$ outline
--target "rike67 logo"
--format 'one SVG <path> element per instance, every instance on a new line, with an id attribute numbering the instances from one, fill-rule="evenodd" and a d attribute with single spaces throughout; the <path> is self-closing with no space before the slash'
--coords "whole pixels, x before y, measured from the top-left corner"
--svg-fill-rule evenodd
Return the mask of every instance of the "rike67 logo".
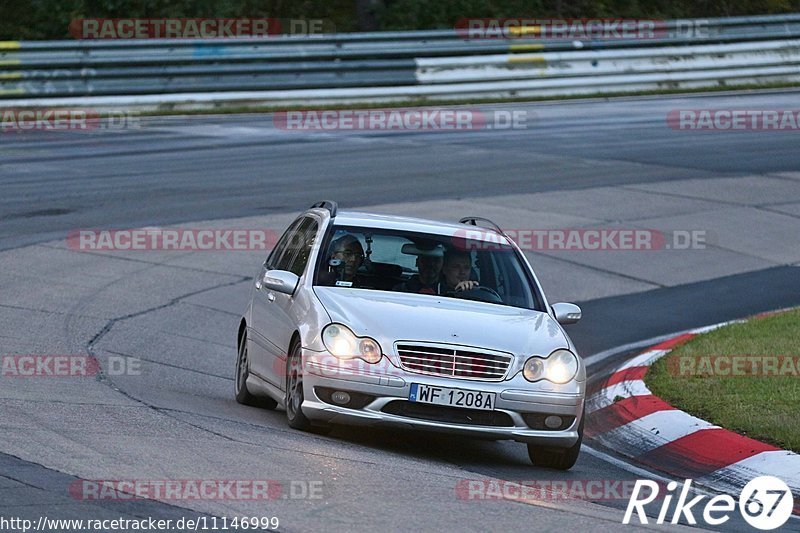
<path id="1" fill-rule="evenodd" d="M 753 527 L 760 530 L 774 530 L 784 525 L 792 514 L 794 505 L 793 495 L 785 482 L 773 476 L 762 476 L 754 479 L 745 485 L 738 499 L 738 510 L 746 522 Z M 688 478 L 678 491 L 678 483 L 674 481 L 667 484 L 667 494 L 663 495 L 663 501 L 656 522 L 663 525 L 669 516 L 673 496 L 677 496 L 677 501 L 672 511 L 670 524 L 678 524 L 683 517 L 690 526 L 698 524 L 694 513 L 701 513 L 705 523 L 712 526 L 719 526 L 726 523 L 737 506 L 737 502 L 732 496 L 723 494 L 712 497 L 701 506 L 700 502 L 709 497 L 704 495 L 697 495 L 689 499 L 692 481 Z M 637 480 L 623 518 L 622 524 L 629 524 L 635 510 L 641 524 L 648 524 L 648 520 L 644 507 L 659 498 L 659 483 L 647 480 Z"/>

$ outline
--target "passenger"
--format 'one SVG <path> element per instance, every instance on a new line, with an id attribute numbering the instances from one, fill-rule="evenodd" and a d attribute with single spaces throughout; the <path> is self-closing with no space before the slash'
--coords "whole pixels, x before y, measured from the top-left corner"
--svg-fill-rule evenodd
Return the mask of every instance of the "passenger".
<path id="1" fill-rule="evenodd" d="M 467 291 L 473 289 L 479 285 L 478 281 L 469 279 L 472 272 L 472 257 L 470 253 L 466 251 L 450 249 L 444 255 L 442 271 L 444 279 L 443 293 L 461 291 Z"/>
<path id="2" fill-rule="evenodd" d="M 353 235 L 347 234 L 333 241 L 331 248 L 331 254 L 330 259 L 341 260 L 342 264 L 339 268 L 340 275 L 337 277 L 337 281 L 343 281 L 351 284 L 355 282 L 357 277 L 357 272 L 363 263 L 365 255 L 360 241 Z"/>
<path id="3" fill-rule="evenodd" d="M 417 243 L 415 247 L 416 261 L 416 266 L 418 270 L 418 274 L 413 275 L 410 279 L 394 287 L 393 290 L 398 291 L 425 294 L 431 294 L 435 295 L 440 294 L 443 285 L 441 281 L 441 275 L 444 251 L 441 245 L 437 244 L 431 246 L 427 246 L 421 243 Z"/>

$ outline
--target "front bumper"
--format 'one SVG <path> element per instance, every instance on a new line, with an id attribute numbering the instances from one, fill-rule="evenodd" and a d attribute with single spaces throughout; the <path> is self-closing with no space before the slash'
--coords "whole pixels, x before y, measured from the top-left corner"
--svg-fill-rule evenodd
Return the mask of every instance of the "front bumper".
<path id="1" fill-rule="evenodd" d="M 545 446 L 570 447 L 579 439 L 578 428 L 583 414 L 585 390 L 585 382 L 576 382 L 560 387 L 546 383 L 532 384 L 520 375 L 505 381 L 493 382 L 433 376 L 408 372 L 393 365 L 384 357 L 383 364 L 367 365 L 362 362 L 350 366 L 338 363 L 331 364 L 332 356 L 304 350 L 304 395 L 303 412 L 310 420 L 335 424 L 390 427 L 427 430 L 497 440 L 505 439 Z M 460 423 L 385 412 L 389 403 L 408 402 L 411 383 L 476 391 L 496 393 L 495 413 L 505 413 L 503 425 L 489 425 L 478 422 Z M 336 405 L 317 392 L 322 388 L 361 394 L 372 397 L 363 407 L 353 408 Z M 533 429 L 526 421 L 526 415 L 554 415 L 575 419 L 564 429 Z M 549 388 L 562 390 L 544 390 Z"/>

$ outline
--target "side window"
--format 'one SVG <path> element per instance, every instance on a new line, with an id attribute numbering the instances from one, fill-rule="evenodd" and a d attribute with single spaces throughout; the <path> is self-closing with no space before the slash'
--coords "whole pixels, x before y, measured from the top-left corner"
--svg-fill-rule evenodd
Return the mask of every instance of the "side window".
<path id="1" fill-rule="evenodd" d="M 495 290 L 501 297 L 505 297 L 509 292 L 509 287 L 507 287 L 506 278 L 507 280 L 505 265 L 499 260 L 500 256 L 494 252 L 489 254 L 484 254 L 478 261 L 481 266 L 481 280 L 482 284 Z"/>
<path id="2" fill-rule="evenodd" d="M 532 289 L 528 283 L 528 279 L 523 269 L 521 261 L 511 261 L 512 253 L 493 256 L 494 267 L 497 273 L 497 285 L 496 289 L 506 303 L 514 306 L 523 307 L 530 305 L 530 302 L 536 302 Z"/>
<path id="3" fill-rule="evenodd" d="M 297 220 L 286 230 L 269 256 L 265 264 L 270 269 L 280 269 L 279 265 L 283 257 L 285 257 L 287 250 L 287 246 L 292 242 L 292 237 L 295 233 L 302 220 Z"/>
<path id="4" fill-rule="evenodd" d="M 318 229 L 318 225 L 316 221 L 310 218 L 306 218 L 300 226 L 293 240 L 296 241 L 289 247 L 293 247 L 298 251 L 286 269 L 292 272 L 298 276 L 302 276 L 314 245 Z"/>

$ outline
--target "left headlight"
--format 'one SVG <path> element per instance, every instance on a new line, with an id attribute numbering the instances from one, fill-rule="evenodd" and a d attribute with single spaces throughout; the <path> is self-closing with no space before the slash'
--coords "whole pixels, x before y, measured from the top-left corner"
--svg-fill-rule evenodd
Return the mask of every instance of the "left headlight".
<path id="1" fill-rule="evenodd" d="M 545 379 L 557 384 L 565 384 L 574 378 L 577 374 L 579 365 L 577 356 L 570 351 L 565 349 L 560 349 L 555 351 L 546 358 L 535 356 L 528 359 L 523 368 L 523 375 L 529 381 L 533 382 Z"/>
<path id="2" fill-rule="evenodd" d="M 340 324 L 333 323 L 325 327 L 322 332 L 322 339 L 325 346 L 328 351 L 337 358 L 346 360 L 349 359 L 359 358 L 369 363 L 378 363 L 383 355 L 380 346 L 374 339 L 367 337 L 358 337 L 348 328 Z"/>

